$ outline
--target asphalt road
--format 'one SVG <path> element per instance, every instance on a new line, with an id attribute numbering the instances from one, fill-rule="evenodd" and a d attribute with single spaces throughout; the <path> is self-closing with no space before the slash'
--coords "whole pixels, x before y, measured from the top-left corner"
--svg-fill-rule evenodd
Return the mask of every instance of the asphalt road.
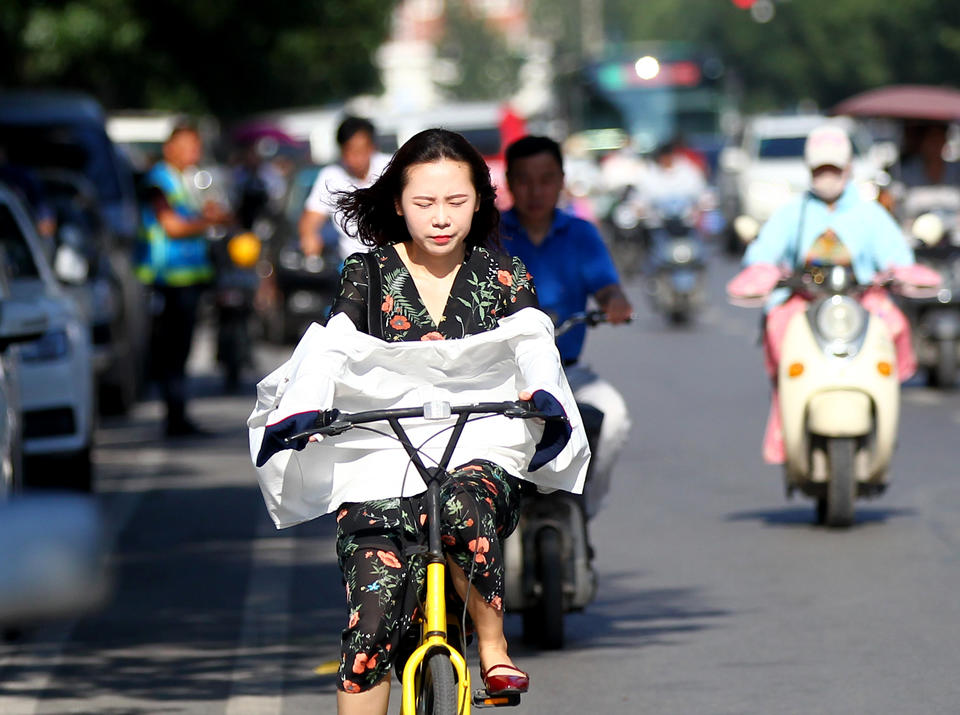
<path id="1" fill-rule="evenodd" d="M 622 455 L 610 499 L 592 526 L 600 581 L 598 597 L 583 613 L 568 616 L 566 649 L 539 653 L 519 644 L 520 618 L 509 615 L 506 626 L 516 661 L 531 673 L 532 689 L 516 713 L 799 714 L 960 713 L 960 439 L 960 395 L 935 392 L 912 382 L 904 391 L 901 431 L 890 490 L 880 500 L 858 503 L 857 524 L 840 532 L 815 527 L 811 502 L 785 500 L 779 471 L 763 464 L 758 454 L 768 395 L 755 340 L 757 313 L 723 304 L 722 287 L 736 267 L 719 256 L 710 267 L 712 303 L 691 328 L 673 329 L 648 311 L 639 282 L 628 284 L 640 316 L 631 326 L 595 328 L 588 343 L 587 361 L 622 389 L 633 410 L 633 436 Z M 203 441 L 160 441 L 157 403 L 144 403 L 129 420 L 106 424 L 98 431 L 97 490 L 112 540 L 116 587 L 111 605 L 93 616 L 28 630 L 17 643 L 0 644 L 0 713 L 7 715 L 86 713 L 117 715 L 148 713 L 298 714 L 335 712 L 333 678 L 313 669 L 338 657 L 339 631 L 346 619 L 329 518 L 276 533 L 268 520 L 247 453 L 244 419 L 253 405 L 252 393 L 225 398 L 211 369 L 209 341 L 200 341 L 193 360 L 203 398 L 195 403 L 195 415 L 217 436 Z M 283 350 L 260 350 L 258 377 L 283 360 Z"/>

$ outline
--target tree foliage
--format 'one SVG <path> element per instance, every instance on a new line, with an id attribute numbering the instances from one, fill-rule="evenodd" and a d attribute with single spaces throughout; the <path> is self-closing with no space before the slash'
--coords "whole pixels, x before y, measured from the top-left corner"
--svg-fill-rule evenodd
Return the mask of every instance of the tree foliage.
<path id="1" fill-rule="evenodd" d="M 444 34 L 437 46 L 438 57 L 453 63 L 457 69 L 456 77 L 444 85 L 447 93 L 452 99 L 471 100 L 503 99 L 514 93 L 519 86 L 519 72 L 524 59 L 509 46 L 502 34 L 478 17 L 460 0 L 447 0 Z"/>
<path id="2" fill-rule="evenodd" d="M 542 22 L 555 33 L 560 56 L 580 45 L 575 22 L 586 3 L 603 8 L 605 34 L 609 50 L 643 41 L 685 41 L 716 52 L 741 80 L 748 109 L 782 108 L 809 99 L 824 107 L 865 89 L 892 83 L 960 84 L 960 4 L 954 0 L 912 0 L 908 2 L 878 2 L 874 0 L 774 0 L 775 15 L 769 23 L 754 22 L 749 11 L 739 9 L 728 0 L 534 0 L 534 10 L 542 14 Z"/>
<path id="3" fill-rule="evenodd" d="M 394 2 L 387 0 L 288 0 L 266 4 L 228 0 L 199 3 L 188 0 L 164 0 L 150 3 L 133 0 L 4 0 L 0 5 L 0 84 L 7 86 L 57 86 L 89 90 L 110 108 L 162 108 L 233 116 L 257 110 L 301 104 L 319 104 L 378 89 L 378 74 L 370 58 L 387 35 Z"/>

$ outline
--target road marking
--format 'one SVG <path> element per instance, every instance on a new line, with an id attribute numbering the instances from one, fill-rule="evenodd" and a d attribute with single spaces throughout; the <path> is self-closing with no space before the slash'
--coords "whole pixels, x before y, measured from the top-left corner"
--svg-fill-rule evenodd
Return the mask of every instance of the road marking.
<path id="1" fill-rule="evenodd" d="M 290 587 L 295 556 L 295 539 L 291 537 L 279 537 L 272 522 L 262 517 L 258 525 L 244 607 L 244 613 L 239 644 L 236 652 L 229 699 L 226 705 L 226 715 L 278 715 L 282 712 L 284 688 L 284 670 L 289 624 Z"/>

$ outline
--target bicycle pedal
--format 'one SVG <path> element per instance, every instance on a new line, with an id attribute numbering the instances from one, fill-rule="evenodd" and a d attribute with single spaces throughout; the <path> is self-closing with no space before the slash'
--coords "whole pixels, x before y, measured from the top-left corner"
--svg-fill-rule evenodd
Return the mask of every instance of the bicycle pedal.
<path id="1" fill-rule="evenodd" d="M 484 689 L 479 689 L 474 692 L 473 699 L 473 705 L 477 708 L 502 707 L 506 707 L 519 705 L 521 700 L 521 693 L 507 693 L 495 695 L 491 695 Z"/>

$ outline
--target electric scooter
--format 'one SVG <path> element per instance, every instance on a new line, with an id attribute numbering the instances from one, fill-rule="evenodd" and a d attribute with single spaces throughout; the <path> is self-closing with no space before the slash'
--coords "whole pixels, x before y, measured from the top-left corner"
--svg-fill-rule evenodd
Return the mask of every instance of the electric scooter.
<path id="1" fill-rule="evenodd" d="M 535 494 L 524 497 L 518 527 L 504 543 L 505 583 L 505 603 L 508 610 L 522 612 L 524 641 L 545 649 L 561 649 L 564 644 L 564 614 L 581 610 L 594 599 L 597 588 L 596 575 L 591 565 L 591 550 L 587 535 L 587 521 L 581 496 L 561 491 L 548 494 Z M 595 453 L 603 416 L 602 412 L 589 405 L 578 404 L 591 451 Z M 556 328 L 555 335 L 559 335 L 582 322 L 592 327 L 606 321 L 603 311 L 595 310 L 573 315 Z M 592 477 L 589 470 L 586 479 Z"/>

